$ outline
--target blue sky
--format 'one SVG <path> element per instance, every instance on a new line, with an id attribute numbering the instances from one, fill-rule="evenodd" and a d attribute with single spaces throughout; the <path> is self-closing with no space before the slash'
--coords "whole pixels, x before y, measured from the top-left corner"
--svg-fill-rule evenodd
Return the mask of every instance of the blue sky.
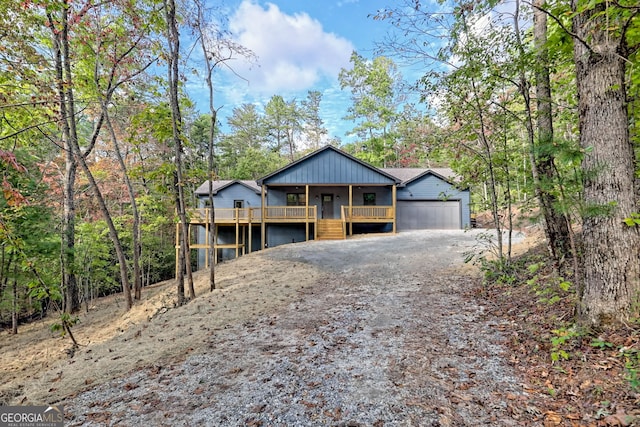
<path id="1" fill-rule="evenodd" d="M 385 22 L 375 21 L 367 15 L 372 15 L 394 0 L 226 0 L 229 25 L 234 39 L 257 55 L 257 63 L 253 64 L 239 59 L 233 62 L 234 71 L 246 80 L 240 78 L 226 71 L 216 71 L 215 106 L 221 108 L 219 114 L 224 128 L 226 117 L 230 115 L 233 109 L 244 103 L 254 103 L 260 108 L 274 95 L 282 95 L 285 100 L 304 99 L 310 89 L 322 92 L 321 115 L 331 137 L 338 137 L 347 142 L 345 132 L 353 126 L 343 120 L 349 102 L 349 92 L 340 90 L 338 75 L 341 68 L 350 68 L 349 57 L 354 50 L 366 58 L 374 57 L 375 41 L 381 41 L 389 26 Z M 207 112 L 207 99 L 198 95 L 198 85 L 191 82 L 189 91 L 201 112 Z"/>

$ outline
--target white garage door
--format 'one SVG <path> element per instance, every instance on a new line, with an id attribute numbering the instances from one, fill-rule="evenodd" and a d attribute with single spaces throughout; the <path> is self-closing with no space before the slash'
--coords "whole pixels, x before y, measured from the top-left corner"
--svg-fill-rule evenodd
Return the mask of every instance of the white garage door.
<path id="1" fill-rule="evenodd" d="M 460 201 L 397 201 L 397 229 L 400 231 L 406 230 L 427 229 L 461 229 L 461 205 Z"/>

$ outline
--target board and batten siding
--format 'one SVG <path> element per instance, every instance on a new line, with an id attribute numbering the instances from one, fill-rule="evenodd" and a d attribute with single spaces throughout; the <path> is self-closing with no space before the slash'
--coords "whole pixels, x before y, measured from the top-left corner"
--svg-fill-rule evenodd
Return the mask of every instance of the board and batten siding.
<path id="1" fill-rule="evenodd" d="M 344 185 L 355 184 L 364 185 L 368 184 L 375 185 L 391 185 L 396 182 L 390 177 L 386 176 L 373 167 L 369 167 L 333 150 L 324 150 L 271 176 L 265 179 L 263 184 L 272 185 L 281 185 L 285 184 L 294 185 L 309 184 L 313 185 L 326 184 L 337 184 Z"/>

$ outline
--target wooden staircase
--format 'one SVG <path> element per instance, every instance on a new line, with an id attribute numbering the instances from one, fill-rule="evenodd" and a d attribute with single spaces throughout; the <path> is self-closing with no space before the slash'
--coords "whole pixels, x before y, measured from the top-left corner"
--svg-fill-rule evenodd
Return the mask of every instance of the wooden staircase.
<path id="1" fill-rule="evenodd" d="M 341 219 L 318 219 L 317 225 L 318 231 L 317 235 L 318 240 L 338 240 L 345 239 L 345 235 L 343 229 L 343 223 Z"/>

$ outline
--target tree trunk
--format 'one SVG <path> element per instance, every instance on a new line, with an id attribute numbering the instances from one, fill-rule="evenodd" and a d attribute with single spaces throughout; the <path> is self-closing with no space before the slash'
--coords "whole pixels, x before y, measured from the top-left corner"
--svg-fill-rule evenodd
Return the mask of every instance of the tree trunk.
<path id="1" fill-rule="evenodd" d="M 76 135 L 72 132 L 71 123 L 74 119 L 65 88 L 63 53 L 62 43 L 68 36 L 66 13 L 66 8 L 61 14 L 62 31 L 57 31 L 55 24 L 58 20 L 50 14 L 48 15 L 49 27 L 52 32 L 52 39 L 54 51 L 55 63 L 56 82 L 60 112 L 60 125 L 62 129 L 62 142 L 65 155 L 65 172 L 63 180 L 63 210 L 61 240 L 61 263 L 64 312 L 71 314 L 80 308 L 76 275 L 74 271 L 75 267 L 75 182 L 77 166 L 73 152 L 73 144 L 72 139 Z"/>
<path id="2" fill-rule="evenodd" d="M 182 235 L 184 230 L 179 224 L 177 229 L 176 240 L 176 244 L 181 246 L 177 253 L 178 259 L 176 260 L 177 266 L 177 278 L 176 276 L 177 284 L 177 306 L 184 305 L 186 301 L 185 296 L 184 276 L 185 272 L 185 260 L 183 248 L 182 249 L 183 243 Z M 176 207 L 180 205 L 179 194 L 177 189 L 178 183 L 178 178 L 174 172 L 174 194 Z"/>
<path id="3" fill-rule="evenodd" d="M 17 290 L 18 286 L 18 282 L 17 278 L 18 272 L 18 264 L 17 261 L 14 265 L 14 276 L 12 286 L 12 334 L 18 334 L 18 294 Z"/>
<path id="4" fill-rule="evenodd" d="M 69 314 L 73 313 L 79 309 L 79 301 L 77 279 L 74 271 L 75 267 L 75 187 L 75 179 L 77 170 L 77 166 L 69 143 L 69 139 L 66 136 L 64 141 L 65 157 L 65 171 L 63 189 L 63 202 L 61 264 L 62 264 L 62 280 L 64 292 L 64 312 Z"/>
<path id="5" fill-rule="evenodd" d="M 57 32 L 54 24 L 54 20 L 50 18 L 56 46 L 56 67 L 58 80 L 58 85 L 61 97 L 61 106 L 66 118 L 63 124 L 67 138 L 67 155 L 73 156 L 73 165 L 80 164 L 91 186 L 103 216 L 109 229 L 109 233 L 114 245 L 120 266 L 121 279 L 126 301 L 127 310 L 131 308 L 132 303 L 127 269 L 126 258 L 115 227 L 103 197 L 95 180 L 86 162 L 85 156 L 79 145 L 75 120 L 76 116 L 73 88 L 73 75 L 72 71 L 68 29 L 68 8 L 64 8 L 61 12 L 61 18 L 59 22 L 62 31 Z M 102 114 L 94 128 L 88 150 L 92 148 L 97 138 L 104 119 Z M 79 309 L 80 305 L 77 297 L 78 291 L 77 283 L 73 275 L 73 289 L 75 293 L 75 300 L 71 300 L 73 304 L 73 310 L 65 309 L 67 313 Z M 67 298 L 66 307 L 71 303 Z"/>
<path id="6" fill-rule="evenodd" d="M 126 310 L 130 310 L 133 304 L 127 266 L 127 261 L 118 233 L 103 196 L 93 175 L 80 151 L 80 147 L 76 145 L 74 149 L 82 169 L 88 180 L 95 199 L 98 203 L 102 216 L 108 227 L 110 239 L 112 240 L 118 261 L 119 265 L 121 282 L 126 304 Z"/>
<path id="7" fill-rule="evenodd" d="M 198 17 L 196 25 L 203 53 L 206 69 L 206 80 L 208 92 L 210 115 L 211 113 L 210 127 L 208 137 L 208 169 L 209 183 L 208 187 L 209 215 L 209 234 L 205 237 L 208 239 L 209 247 L 207 251 L 208 263 L 210 270 L 209 278 L 210 292 L 216 288 L 215 279 L 215 267 L 214 263 L 215 241 L 214 231 L 215 227 L 215 210 L 213 192 L 213 181 L 215 177 L 214 145 L 215 137 L 215 129 L 217 118 L 217 112 L 214 105 L 213 69 L 217 64 L 211 60 L 216 52 L 208 52 L 207 40 L 203 26 L 205 21 L 204 16 L 204 6 L 201 1 L 196 1 Z"/>
<path id="8" fill-rule="evenodd" d="M 188 230 L 189 224 L 186 217 L 186 203 L 184 193 L 184 183 L 182 172 L 183 165 L 182 158 L 183 147 L 182 142 L 182 121 L 179 100 L 179 83 L 180 79 L 179 72 L 179 34 L 177 24 L 175 0 L 165 0 L 165 7 L 167 26 L 167 39 L 169 47 L 168 68 L 169 91 L 170 99 L 175 160 L 174 158 L 176 185 L 175 184 L 177 211 L 181 229 L 181 238 L 180 251 L 182 255 L 178 258 L 184 262 L 178 266 L 186 272 L 189 295 L 191 299 L 195 298 L 195 293 L 190 262 L 190 244 L 188 236 Z M 178 287 L 182 288 L 179 282 Z"/>
<path id="9" fill-rule="evenodd" d="M 141 242 L 140 217 L 134 190 L 133 185 L 128 175 L 128 171 L 122 155 L 116 134 L 109 116 L 108 107 L 105 100 L 101 103 L 102 109 L 102 113 L 105 118 L 108 130 L 110 134 L 118 162 L 121 168 L 128 193 L 131 205 L 133 220 L 132 228 L 133 250 L 133 264 L 134 298 L 137 300 L 141 300 L 142 274 L 140 266 Z"/>
<path id="10" fill-rule="evenodd" d="M 571 250 L 567 215 L 562 213 L 556 208 L 557 198 L 550 190 L 558 178 L 554 162 L 553 145 L 553 123 L 551 90 L 547 43 L 547 14 L 539 9 L 545 5 L 545 0 L 534 0 L 534 41 L 536 49 L 536 84 L 538 141 L 537 146 L 533 145 L 533 167 L 535 171 L 534 177 L 537 181 L 536 185 L 537 193 L 545 223 L 545 232 L 551 256 L 558 265 Z"/>
<path id="11" fill-rule="evenodd" d="M 620 40 L 608 32 L 609 25 L 604 3 L 598 4 L 596 8 L 575 12 L 586 7 L 586 1 L 572 0 L 573 26 L 576 38 L 574 42 L 574 55 L 579 102 L 578 107 L 581 146 L 585 151 L 582 167 L 584 174 L 583 255 L 584 281 L 580 310 L 581 320 L 592 326 L 622 318 L 627 314 L 640 292 L 640 235 L 638 227 L 629 227 L 622 221 L 638 210 L 636 189 L 634 184 L 635 158 L 629 134 L 625 82 L 625 58 L 621 55 Z"/>

